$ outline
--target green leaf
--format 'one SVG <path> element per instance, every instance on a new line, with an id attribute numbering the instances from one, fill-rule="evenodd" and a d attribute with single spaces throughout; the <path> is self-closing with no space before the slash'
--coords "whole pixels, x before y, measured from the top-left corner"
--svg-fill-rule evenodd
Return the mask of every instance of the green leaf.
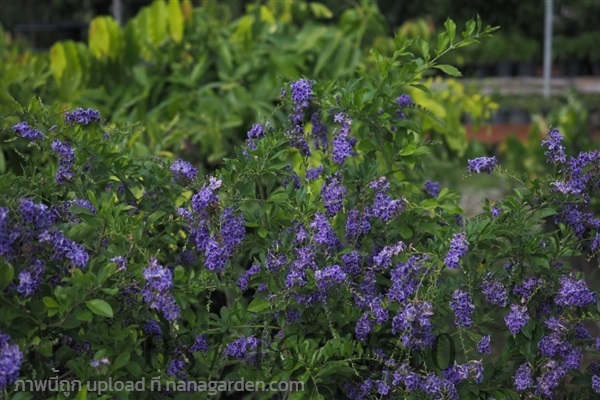
<path id="1" fill-rule="evenodd" d="M 271 303 L 267 300 L 263 298 L 256 298 L 248 305 L 247 310 L 251 312 L 259 312 L 265 309 L 271 305 Z"/>
<path id="2" fill-rule="evenodd" d="M 12 266 L 8 264 L 4 263 L 0 267 L 0 291 L 4 290 L 12 281 L 14 277 L 14 270 Z"/>
<path id="3" fill-rule="evenodd" d="M 456 25 L 452 20 L 448 18 L 444 24 L 445 27 L 449 37 L 450 43 L 452 43 L 455 37 L 456 31 Z"/>
<path id="4" fill-rule="evenodd" d="M 169 33 L 172 39 L 177 43 L 181 42 L 183 38 L 184 28 L 184 21 L 183 12 L 179 0 L 169 0 L 168 11 L 168 27 Z"/>
<path id="5" fill-rule="evenodd" d="M 50 309 L 51 308 L 59 308 L 59 304 L 56 301 L 56 300 L 51 297 L 46 297 L 48 296 L 42 298 L 42 300 L 45 306 Z"/>
<path id="6" fill-rule="evenodd" d="M 114 361 L 111 366 L 111 370 L 114 371 L 123 367 L 129 363 L 130 357 L 131 354 L 128 352 L 124 352 L 119 355 Z"/>
<path id="7" fill-rule="evenodd" d="M 94 299 L 85 302 L 86 305 L 94 314 L 110 318 L 113 318 L 113 312 L 112 308 L 109 303 L 101 299 Z"/>
<path id="8" fill-rule="evenodd" d="M 447 74 L 453 76 L 458 77 L 462 76 L 462 73 L 455 67 L 450 65 L 444 64 L 439 64 L 441 65 L 436 65 L 433 67 L 441 70 Z"/>

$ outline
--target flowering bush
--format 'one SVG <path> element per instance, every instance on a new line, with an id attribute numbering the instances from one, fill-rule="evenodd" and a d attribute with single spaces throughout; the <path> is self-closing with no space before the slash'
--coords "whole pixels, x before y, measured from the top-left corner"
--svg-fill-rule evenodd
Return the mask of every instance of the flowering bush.
<path id="1" fill-rule="evenodd" d="M 79 397 L 95 398 L 87 383 L 97 380 L 155 378 L 165 381 L 234 379 L 305 382 L 305 391 L 281 393 L 255 392 L 257 398 L 446 398 L 593 397 L 600 389 L 599 341 L 592 322 L 599 319 L 598 296 L 570 263 L 580 254 L 597 260 L 600 244 L 600 150 L 567 157 L 558 132 L 552 132 L 544 143 L 557 173 L 543 179 L 524 182 L 512 195 L 467 221 L 461 217 L 456 194 L 429 181 L 420 157 L 431 150 L 411 116 L 420 110 L 402 89 L 420 85 L 420 76 L 430 68 L 453 72 L 452 66 L 436 64 L 440 55 L 473 42 L 492 31 L 471 20 L 458 40 L 454 24 L 449 20 L 433 57 L 424 41 L 399 42 L 391 59 L 374 53 L 378 73 L 342 83 L 298 80 L 284 87 L 280 112 L 249 128 L 247 145 L 212 176 L 199 177 L 194 166 L 184 160 L 129 157 L 127 143 L 136 132 L 109 124 L 92 110 L 61 111 L 35 102 L 11 116 L 14 126 L 2 132 L 2 139 L 21 143 L 13 147 L 22 160 L 22 169 L 9 171 L 0 181 L 0 297 L 0 387 L 13 398 L 32 398 L 15 388 L 16 379 L 49 379 L 58 371 L 61 381 L 84 381 Z M 469 160 L 468 173 L 507 174 L 493 157 Z M 149 398 L 150 394 L 118 392 L 100 398 Z M 197 398 L 197 393 L 163 392 L 164 398 Z M 62 398 L 63 388 L 45 390 L 43 398 Z M 411 45 L 421 50 L 419 56 L 408 51 Z"/>

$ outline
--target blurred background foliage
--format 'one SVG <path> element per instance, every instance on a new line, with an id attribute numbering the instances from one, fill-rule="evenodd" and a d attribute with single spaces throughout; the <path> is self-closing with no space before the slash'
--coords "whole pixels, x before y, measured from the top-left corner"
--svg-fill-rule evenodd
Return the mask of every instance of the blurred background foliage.
<path id="1" fill-rule="evenodd" d="M 2 74 L 4 78 L 0 94 L 0 106 L 7 117 L 1 121 L 4 128 L 18 121 L 17 104 L 26 104 L 36 95 L 46 104 L 58 102 L 66 108 L 82 106 L 98 109 L 103 117 L 115 122 L 139 124 L 138 134 L 129 143 L 142 155 L 163 154 L 169 157 L 182 156 L 207 169 L 213 169 L 244 139 L 252 123 L 272 113 L 278 103 L 283 82 L 304 76 L 319 80 L 346 79 L 358 68 L 369 74 L 375 67 L 375 61 L 368 51 L 373 47 L 384 52 L 393 47 L 393 36 L 389 34 L 383 15 L 373 1 L 364 1 L 337 14 L 323 3 L 299 1 L 293 2 L 267 1 L 248 5 L 242 15 L 226 3 L 209 2 L 196 8 L 190 0 L 178 1 L 157 1 L 143 8 L 122 27 L 111 16 L 99 16 L 90 21 L 87 43 L 70 40 L 58 41 L 47 51 L 36 51 L 2 30 Z M 429 79 L 430 95 L 414 93 L 423 111 L 420 122 L 447 145 L 449 150 L 463 155 L 468 140 L 460 120 L 465 111 L 482 123 L 496 107 L 489 99 L 465 88 L 457 81 L 448 81 L 442 86 L 432 84 L 437 80 Z M 436 122 L 436 115 L 449 121 L 444 126 Z"/>

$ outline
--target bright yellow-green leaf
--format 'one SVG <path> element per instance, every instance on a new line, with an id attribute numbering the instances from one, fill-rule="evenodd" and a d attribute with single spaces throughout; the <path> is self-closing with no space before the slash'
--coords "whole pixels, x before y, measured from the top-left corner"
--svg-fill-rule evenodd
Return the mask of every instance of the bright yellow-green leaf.
<path id="1" fill-rule="evenodd" d="M 171 37 L 174 41 L 178 43 L 182 41 L 184 30 L 184 17 L 182 9 L 179 0 L 169 0 L 168 11 L 168 25 L 169 33 Z"/>

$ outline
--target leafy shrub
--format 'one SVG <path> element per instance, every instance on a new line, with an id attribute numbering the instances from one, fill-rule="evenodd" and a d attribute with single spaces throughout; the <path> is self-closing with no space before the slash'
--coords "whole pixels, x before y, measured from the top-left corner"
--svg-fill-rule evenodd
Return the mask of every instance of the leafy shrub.
<path id="1" fill-rule="evenodd" d="M 598 208 L 600 151 L 585 152 L 568 159 L 558 131 L 551 131 L 543 144 L 556 175 L 526 182 L 510 196 L 468 221 L 460 217 L 456 193 L 427 181 L 427 166 L 420 161 L 431 150 L 413 117 L 419 108 L 405 92 L 411 86 L 425 89 L 420 78 L 429 67 L 452 72 L 451 66 L 436 64 L 441 54 L 490 34 L 480 21 L 470 21 L 459 39 L 450 20 L 438 52 L 434 57 L 420 42 L 397 40 L 395 54 L 388 58 L 374 52 L 377 70 L 346 82 L 297 80 L 286 86 L 281 106 L 286 120 L 265 119 L 248 128 L 248 142 L 212 176 L 198 177 L 195 167 L 181 160 L 170 163 L 156 157 L 133 157 L 127 143 L 136 132 L 101 120 L 94 110 L 76 109 L 63 116 L 60 106 L 43 107 L 35 100 L 8 117 L 14 127 L 1 131 L 4 139 L 22 144 L 13 148 L 23 162 L 1 178 L 0 239 L 2 304 L 0 319 L 3 384 L 13 398 L 31 398 L 14 388 L 15 379 L 49 379 L 57 370 L 64 381 L 158 379 L 162 381 L 235 379 L 304 382 L 306 390 L 280 394 L 292 398 L 517 398 L 524 396 L 591 398 L 598 389 L 598 362 L 583 371 L 583 356 L 598 357 L 597 344 L 589 330 L 599 315 L 597 296 L 568 262 L 579 253 L 597 257 L 600 243 Z M 469 160 L 469 173 L 504 174 L 495 157 Z M 197 393 L 162 392 L 162 397 L 197 398 Z M 115 392 L 116 398 L 148 398 L 149 394 Z M 84 386 L 79 398 L 95 398 L 92 390 Z M 255 392 L 258 398 L 271 398 L 275 393 Z M 416 44 L 421 53 L 416 55 L 408 50 Z"/>

